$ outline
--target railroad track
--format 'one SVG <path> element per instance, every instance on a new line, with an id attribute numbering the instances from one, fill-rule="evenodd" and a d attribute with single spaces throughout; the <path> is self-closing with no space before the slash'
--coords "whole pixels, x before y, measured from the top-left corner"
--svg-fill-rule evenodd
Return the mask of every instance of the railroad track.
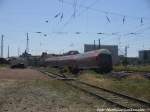
<path id="1" fill-rule="evenodd" d="M 52 78 L 59 80 L 64 80 L 66 84 L 67 84 L 75 88 L 85 92 L 86 93 L 87 93 L 99 99 L 101 99 L 107 101 L 107 102 L 116 106 L 120 108 L 127 109 L 145 109 L 146 112 L 149 111 L 150 111 L 150 102 L 148 102 L 141 100 L 138 99 L 130 96 L 115 92 L 104 88 L 98 87 L 94 85 L 89 84 L 85 82 L 77 80 L 74 78 L 69 78 L 63 75 L 57 74 L 58 73 L 49 72 L 42 70 L 39 71 L 47 75 Z"/>
<path id="2" fill-rule="evenodd" d="M 130 72 L 125 71 L 121 72 L 113 72 L 109 74 L 108 75 L 118 78 L 122 78 L 130 76 L 137 75 L 137 74 L 146 78 L 150 79 L 150 73 L 147 72 L 143 73 L 145 72 Z"/>

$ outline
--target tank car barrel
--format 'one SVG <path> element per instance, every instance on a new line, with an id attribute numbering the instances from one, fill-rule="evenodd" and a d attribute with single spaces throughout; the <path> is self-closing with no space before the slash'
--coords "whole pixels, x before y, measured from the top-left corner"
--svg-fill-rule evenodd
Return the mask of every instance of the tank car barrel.
<path id="1" fill-rule="evenodd" d="M 60 56 L 48 58 L 45 61 L 45 65 L 53 67 L 57 67 L 61 68 L 68 67 L 71 72 L 75 71 L 77 72 L 82 69 L 94 69 L 99 72 L 110 72 L 112 69 L 112 59 L 111 54 L 108 50 L 104 49 L 99 49 L 101 50 L 96 50 L 88 52 L 82 54 L 70 55 L 64 56 Z"/>

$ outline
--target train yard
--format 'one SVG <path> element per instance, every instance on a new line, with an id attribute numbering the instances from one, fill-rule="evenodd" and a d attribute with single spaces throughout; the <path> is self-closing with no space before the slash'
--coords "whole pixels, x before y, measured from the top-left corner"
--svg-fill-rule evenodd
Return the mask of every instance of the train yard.
<path id="1" fill-rule="evenodd" d="M 22 1 L 18 0 L 0 0 L 1 22 L 0 53 L 0 112 L 150 112 L 150 40 L 149 36 L 150 32 L 150 6 L 148 0 L 125 0 L 120 2 L 119 0 L 111 0 L 107 2 L 104 0 L 45 0 L 26 0 Z"/>
<path id="2" fill-rule="evenodd" d="M 10 60 L 10 66 L 4 67 L 4 69 L 1 69 L 0 78 L 10 80 L 14 79 L 29 80 L 34 80 L 40 82 L 44 80 L 44 82 L 48 81 L 52 82 L 51 86 L 56 90 L 59 83 L 66 86 L 61 87 L 63 93 L 68 91 L 68 89 L 73 88 L 78 91 L 83 93 L 88 96 L 95 99 L 95 101 L 101 102 L 105 102 L 108 107 L 119 109 L 130 109 L 128 110 L 137 109 L 143 109 L 143 111 L 149 111 L 150 107 L 149 86 L 149 72 L 144 73 L 144 72 L 118 71 L 113 70 L 112 58 L 111 54 L 108 50 L 104 49 L 100 49 L 98 50 L 91 51 L 84 53 L 80 54 L 66 55 L 62 55 L 45 58 L 38 58 L 35 64 L 33 59 L 29 59 L 29 57 L 19 58 L 18 59 Z M 87 76 L 84 72 L 87 72 L 91 75 Z M 50 84 L 47 84 L 46 87 L 50 87 Z M 147 88 L 147 91 L 142 91 Z M 92 108 L 88 109 L 91 111 Z M 70 97 L 75 97 L 71 95 Z M 109 86 L 110 87 L 104 87 Z M 67 108 L 69 107 L 64 107 Z"/>
<path id="3" fill-rule="evenodd" d="M 89 78 L 84 72 L 83 76 L 82 73 L 75 75 L 67 72 L 65 73 L 61 73 L 63 72 L 59 69 L 55 68 L 47 68 L 43 67 L 39 68 L 32 67 L 34 68 L 16 69 L 12 69 L 5 67 L 4 67 L 0 69 L 0 79 L 1 81 L 0 86 L 2 86 L 6 85 L 7 90 L 3 89 L 1 89 L 5 87 L 1 87 L 0 91 L 5 94 L 5 92 L 6 92 L 14 88 L 15 89 L 13 94 L 17 95 L 12 97 L 12 96 L 6 95 L 5 97 L 7 96 L 7 98 L 4 98 L 1 96 L 2 99 L 0 100 L 1 104 L 2 111 L 5 110 L 9 112 L 16 112 L 16 108 L 17 109 L 21 111 L 25 108 L 24 110 L 31 110 L 34 112 L 38 111 L 37 108 L 33 102 L 27 98 L 30 101 L 26 102 L 22 101 L 27 94 L 27 96 L 32 94 L 32 97 L 39 97 L 38 99 L 33 99 L 33 101 L 35 100 L 39 105 L 43 106 L 39 108 L 45 108 L 42 112 L 47 112 L 51 109 L 46 109 L 50 106 L 45 107 L 42 105 L 46 105 L 44 100 L 42 103 L 38 102 L 38 101 L 42 99 L 45 100 L 44 96 L 45 97 L 47 97 L 47 93 L 44 92 L 47 91 L 48 93 L 48 90 L 41 90 L 40 86 L 45 85 L 41 88 L 48 88 L 52 86 L 53 90 L 51 90 L 52 94 L 55 89 L 59 89 L 57 91 L 64 95 L 65 93 L 65 97 L 71 97 L 69 101 L 73 103 L 74 101 L 72 99 L 83 94 L 85 98 L 82 104 L 78 103 L 80 102 L 81 98 L 76 98 L 79 100 L 77 104 L 74 105 L 80 104 L 81 108 L 80 106 L 78 111 L 84 111 L 86 110 L 82 108 L 83 104 L 87 106 L 87 104 L 91 106 L 86 111 L 92 112 L 99 108 L 106 108 L 127 109 L 143 109 L 147 112 L 150 107 L 150 105 L 148 95 L 144 99 L 139 96 L 142 95 L 142 94 L 135 96 L 131 94 L 125 93 L 123 93 L 119 91 L 114 89 L 115 90 L 106 87 L 110 83 L 110 84 L 113 89 L 113 83 L 111 84 L 108 80 L 101 79 L 100 77 L 106 76 L 109 77 L 108 79 L 116 80 L 120 81 L 121 84 L 125 83 L 121 80 L 123 80 L 129 77 L 129 78 L 134 76 L 133 73 L 130 75 L 124 76 L 120 78 L 120 75 L 118 79 L 118 76 L 119 72 L 115 72 L 104 74 L 102 75 L 98 73 L 95 79 L 93 81 L 93 76 L 95 76 L 92 72 L 88 71 L 86 72 L 91 75 L 90 76 Z M 57 104 L 60 106 L 60 110 L 62 110 L 67 108 L 67 111 L 71 111 L 74 112 L 75 108 L 73 106 L 71 110 L 69 110 L 66 104 Z M 4 99 L 11 99 L 14 97 L 17 99 L 17 96 L 20 98 L 18 101 L 14 101 L 14 98 L 12 102 L 17 102 L 19 101 L 23 103 L 23 105 L 16 103 L 15 104 L 10 101 L 4 101 Z M 38 96 L 37 90 L 34 90 L 35 87 L 30 88 L 30 87 L 26 86 L 31 84 L 33 81 L 35 86 L 38 83 L 39 93 L 40 95 Z M 124 86 L 120 86 L 118 82 L 117 86 L 123 88 L 127 90 L 131 87 L 128 84 L 128 88 L 124 88 Z M 23 87 L 26 91 L 30 92 L 25 94 L 21 92 L 21 94 L 20 93 L 20 89 L 22 92 Z M 33 107 L 28 107 L 27 103 L 32 104 L 35 109 L 31 108 Z M 55 105 L 53 108 L 53 103 L 51 102 L 52 109 L 52 110 L 56 111 Z M 145 95 L 146 95 L 143 90 L 143 92 L 138 90 L 138 88 L 136 91 L 136 85 L 135 87 L 135 91 L 141 92 Z M 88 104 L 85 100 L 88 96 L 91 100 L 88 99 Z M 70 95 L 67 95 L 70 90 L 70 88 L 72 88 L 71 93 Z M 142 75 L 140 76 L 146 79 L 148 81 L 150 80 Z M 142 86 L 140 81 L 136 82 L 142 87 Z M 47 98 L 46 102 L 51 100 L 51 98 Z M 68 99 L 62 99 L 66 102 L 68 102 Z M 112 76 L 108 74 L 114 74 L 117 76 Z M 14 109 L 15 110 L 11 111 L 10 107 Z M 73 91 L 79 91 L 75 94 Z M 19 107 L 13 107 L 11 106 L 16 106 L 19 105 Z M 34 94 L 30 93 L 31 91 L 35 93 Z M 147 87 L 147 94 L 148 92 L 149 91 Z M 144 84 L 144 80 L 141 82 Z M 6 83 L 12 83 L 10 84 L 4 84 Z M 16 86 L 16 83 L 20 85 Z M 7 89 L 8 85 L 13 87 L 8 87 Z M 75 96 L 71 94 L 73 92 Z M 64 107 L 63 107 L 59 105 L 64 105 Z M 123 92 L 124 90 L 119 89 Z M 60 102 L 58 98 L 57 100 L 59 102 Z M 94 105 L 99 105 L 95 107 Z M 134 83 L 131 85 L 135 85 Z M 14 86 L 13 84 L 15 84 L 15 88 Z M 93 101 L 95 102 L 93 105 Z M 25 105 L 25 107 L 21 106 Z M 98 81 L 103 81 L 101 82 Z M 21 99 L 20 96 L 21 95 Z"/>

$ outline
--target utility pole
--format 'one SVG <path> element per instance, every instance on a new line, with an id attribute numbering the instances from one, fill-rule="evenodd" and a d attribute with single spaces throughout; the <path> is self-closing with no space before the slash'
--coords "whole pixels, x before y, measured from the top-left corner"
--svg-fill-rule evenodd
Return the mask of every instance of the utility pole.
<path id="1" fill-rule="evenodd" d="M 98 41 L 99 41 L 99 50 L 101 47 L 101 42 L 100 37 Z"/>
<path id="2" fill-rule="evenodd" d="M 27 32 L 27 39 L 26 48 L 26 52 L 29 53 L 29 36 Z"/>
<path id="3" fill-rule="evenodd" d="M 18 58 L 20 55 L 20 50 L 19 46 L 17 50 L 18 52 Z"/>
<path id="4" fill-rule="evenodd" d="M 125 57 L 127 57 L 128 50 L 129 46 L 125 46 Z"/>
<path id="5" fill-rule="evenodd" d="M 4 39 L 4 35 L 2 35 L 1 38 L 1 58 L 3 58 L 3 50 L 4 44 L 3 46 L 4 42 L 3 44 Z"/>
<path id="6" fill-rule="evenodd" d="M 96 48 L 95 39 L 94 42 L 94 51 Z"/>
<path id="7" fill-rule="evenodd" d="M 128 62 L 127 55 L 129 46 L 125 46 L 125 64 L 124 62 L 126 69 L 127 67 Z"/>
<path id="8" fill-rule="evenodd" d="M 9 44 L 8 46 L 8 59 L 10 54 L 9 51 Z"/>

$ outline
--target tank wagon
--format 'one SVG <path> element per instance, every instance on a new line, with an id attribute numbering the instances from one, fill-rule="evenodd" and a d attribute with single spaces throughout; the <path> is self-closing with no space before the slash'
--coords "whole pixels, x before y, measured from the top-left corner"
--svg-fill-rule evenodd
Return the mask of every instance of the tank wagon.
<path id="1" fill-rule="evenodd" d="M 73 73 L 77 73 L 81 70 L 86 69 L 93 69 L 99 72 L 110 72 L 112 69 L 112 59 L 111 54 L 108 50 L 104 49 L 99 49 L 101 50 L 96 50 L 88 52 L 81 54 L 71 55 L 63 56 L 53 57 L 45 59 L 44 64 L 46 66 L 62 68 L 66 67 L 70 69 L 69 70 Z"/>
<path id="2" fill-rule="evenodd" d="M 26 68 L 27 66 L 27 60 L 26 60 L 23 58 L 19 58 L 21 57 L 17 58 L 14 58 L 10 59 L 10 66 L 12 69 L 19 68 Z"/>

